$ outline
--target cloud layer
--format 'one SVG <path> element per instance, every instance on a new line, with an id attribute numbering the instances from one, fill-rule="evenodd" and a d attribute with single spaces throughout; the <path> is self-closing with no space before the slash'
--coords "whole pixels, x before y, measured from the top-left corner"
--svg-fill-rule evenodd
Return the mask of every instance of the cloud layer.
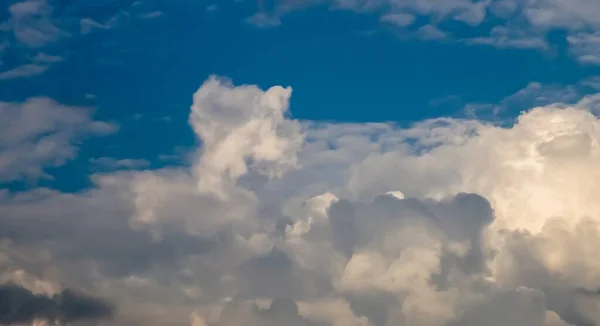
<path id="1" fill-rule="evenodd" d="M 472 45 L 489 45 L 501 48 L 511 48 L 534 49 L 545 51 L 558 47 L 548 36 L 551 32 L 562 32 L 567 35 L 565 41 L 569 46 L 569 51 L 582 65 L 600 65 L 600 57 L 597 50 L 600 46 L 600 20 L 594 13 L 600 10 L 599 2 L 592 0 L 410 0 L 403 1 L 387 0 L 360 1 L 356 0 L 299 0 L 295 1 L 280 1 L 269 15 L 262 10 L 246 21 L 260 27 L 273 27 L 281 24 L 281 18 L 290 12 L 318 5 L 326 5 L 332 10 L 343 10 L 352 11 L 358 14 L 377 14 L 385 26 L 404 36 L 416 37 L 425 40 L 440 40 L 461 42 Z"/>
<path id="2" fill-rule="evenodd" d="M 79 320 L 94 319 L 101 319 L 110 317 L 113 309 L 109 303 L 68 290 L 66 290 L 59 294 L 49 297 L 42 295 L 37 295 L 22 287 L 12 284 L 2 284 L 0 288 L 0 322 L 5 325 L 18 324 L 26 324 L 38 322 L 65 323 L 71 323 Z"/>
<path id="3" fill-rule="evenodd" d="M 118 308 L 110 321 L 97 321 L 97 325 L 149 325 L 236 326 L 240 325 L 423 326 L 515 325 L 519 326 L 598 325 L 600 266 L 595 256 L 600 248 L 599 205 L 595 195 L 600 192 L 600 122 L 583 101 L 575 107 L 560 105 L 537 106 L 523 113 L 512 125 L 503 127 L 480 121 L 444 118 L 423 121 L 407 128 L 385 123 L 341 124 L 292 120 L 288 113 L 291 89 L 278 86 L 265 90 L 249 85 L 236 86 L 226 79 L 210 77 L 194 95 L 189 122 L 200 143 L 191 166 L 171 166 L 158 169 L 109 171 L 91 176 L 93 187 L 73 194 L 42 188 L 0 194 L 0 281 L 13 284 L 30 299 L 33 293 L 57 294 L 64 289 L 75 289 L 106 298 Z M 17 118 L 18 127 L 5 127 L 2 138 L 11 144 L 34 143 L 32 135 L 74 133 L 97 125 L 86 114 L 64 121 L 63 113 L 48 126 Z M 18 169 L 30 156 L 15 156 L 16 165 L 0 165 L 0 175 L 23 178 L 26 174 Z M 34 170 L 40 172 L 48 159 L 35 159 Z M 23 306 L 32 309 L 34 305 L 25 299 Z"/>

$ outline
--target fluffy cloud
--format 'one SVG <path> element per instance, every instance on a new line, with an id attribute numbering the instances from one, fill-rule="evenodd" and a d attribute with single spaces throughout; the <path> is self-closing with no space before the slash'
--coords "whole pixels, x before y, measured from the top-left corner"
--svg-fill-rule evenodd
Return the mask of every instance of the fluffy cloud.
<path id="1" fill-rule="evenodd" d="M 251 325 L 384 326 L 391 325 L 428 326 L 515 325 L 519 326 L 594 325 L 600 322 L 599 307 L 600 267 L 595 258 L 600 246 L 599 205 L 595 197 L 600 183 L 600 122 L 583 101 L 576 107 L 552 105 L 528 109 L 511 126 L 498 126 L 480 121 L 443 118 L 421 122 L 405 129 L 385 123 L 344 124 L 291 121 L 287 113 L 291 88 L 275 87 L 265 90 L 250 85 L 236 86 L 226 80 L 210 77 L 195 94 L 189 121 L 201 144 L 191 165 L 142 170 L 116 171 L 92 175 L 93 186 L 75 194 L 46 189 L 33 189 L 18 193 L 4 191 L 0 196 L 0 281 L 15 283 L 33 293 L 60 293 L 61 289 L 76 289 L 108 299 L 118 307 L 112 320 L 98 325 L 171 325 L 218 326 Z M 51 127 L 28 123 L 21 129 L 3 132 L 17 143 Z"/>
<path id="2" fill-rule="evenodd" d="M 598 50 L 600 50 L 600 31 L 593 33 L 585 33 L 583 32 L 571 35 L 567 39 L 571 47 L 571 51 L 576 55 L 580 63 L 596 65 L 600 65 L 600 55 L 598 55 Z"/>
<path id="3" fill-rule="evenodd" d="M 89 110 L 61 105 L 48 98 L 32 98 L 20 103 L 0 102 L 0 181 L 10 181 L 23 178 L 35 179 L 44 176 L 43 168 L 49 166 L 59 166 L 75 156 L 77 149 L 77 142 L 82 136 L 91 135 L 105 135 L 115 131 L 116 126 L 102 121 L 95 121 L 91 118 Z"/>
<path id="4" fill-rule="evenodd" d="M 49 43 L 56 41 L 60 36 L 64 36 L 65 32 L 61 31 L 55 24 L 52 19 L 52 14 L 55 9 L 44 0 L 26 0 L 28 1 L 17 2 L 11 5 L 8 10 L 12 17 L 3 24 L 3 30 L 11 30 L 16 41 L 31 47 L 36 48 L 41 47 Z"/>

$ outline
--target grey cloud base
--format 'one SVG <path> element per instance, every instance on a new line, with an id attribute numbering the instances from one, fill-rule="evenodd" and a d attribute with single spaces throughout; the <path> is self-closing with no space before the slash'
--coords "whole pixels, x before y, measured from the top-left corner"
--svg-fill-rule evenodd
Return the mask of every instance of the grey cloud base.
<path id="1" fill-rule="evenodd" d="M 68 290 L 65 290 L 61 293 L 50 297 L 43 295 L 37 295 L 22 287 L 14 284 L 4 284 L 0 286 L 0 324 L 6 325 L 32 323 L 36 320 L 41 320 L 52 322 L 68 323 L 81 320 L 98 319 L 109 318 L 113 312 L 113 308 L 109 303 Z"/>
<path id="2" fill-rule="evenodd" d="M 251 85 L 235 86 L 229 81 L 212 77 L 195 94 L 189 122 L 202 143 L 191 166 L 176 166 L 153 170 L 121 170 L 91 175 L 93 186 L 75 194 L 46 189 L 0 193 L 0 281 L 15 285 L 0 289 L 0 309 L 4 324 L 30 322 L 40 326 L 57 318 L 75 325 L 308 326 L 501 326 L 597 325 L 600 321 L 600 266 L 596 258 L 600 243 L 600 204 L 592 194 L 600 193 L 600 121 L 585 107 L 542 106 L 525 112 L 511 127 L 500 127 L 474 120 L 440 119 L 424 121 L 406 129 L 383 123 L 347 124 L 304 122 L 289 119 L 287 112 L 291 88 L 275 87 L 265 91 Z M 76 289 L 108 300 L 112 304 L 71 295 L 63 289 Z M 30 163 L 39 169 L 62 154 L 59 150 Z M 2 292 L 21 302 L 22 311 L 2 298 Z M 25 119 L 29 134 L 39 134 L 34 124 Z M 71 124 L 89 124 L 89 118 L 77 118 Z M 35 310 L 39 301 L 53 309 Z M 111 319 L 78 320 L 93 316 Z M 65 121 L 67 131 L 75 128 Z"/>

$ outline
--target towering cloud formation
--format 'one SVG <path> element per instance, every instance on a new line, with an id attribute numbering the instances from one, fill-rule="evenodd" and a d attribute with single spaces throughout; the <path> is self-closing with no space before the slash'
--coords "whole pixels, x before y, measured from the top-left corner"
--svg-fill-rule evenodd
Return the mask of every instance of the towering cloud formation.
<path id="1" fill-rule="evenodd" d="M 274 87 L 265 92 L 253 86 L 233 87 L 230 82 L 211 77 L 194 95 L 194 103 L 190 117 L 190 122 L 194 130 L 202 142 L 201 154 L 195 168 L 198 189 L 202 192 L 211 192 L 225 199 L 227 191 L 234 185 L 236 180 L 247 173 L 250 167 L 271 177 L 280 175 L 296 165 L 296 154 L 303 140 L 298 123 L 285 119 L 291 88 Z"/>
<path id="2" fill-rule="evenodd" d="M 404 129 L 391 124 L 349 124 L 300 122 L 287 118 L 290 88 L 274 87 L 265 92 L 254 86 L 234 86 L 228 81 L 211 77 L 195 94 L 189 122 L 201 142 L 192 165 L 141 171 L 117 171 L 91 176 L 95 186 L 73 195 L 41 188 L 19 193 L 4 192 L 0 197 L 0 279 L 30 290 L 76 288 L 113 300 L 120 309 L 108 325 L 125 325 L 262 326 L 266 325 L 405 326 L 522 326 L 595 325 L 600 323 L 600 265 L 595 257 L 600 248 L 599 205 L 595 194 L 600 193 L 600 121 L 585 108 L 539 107 L 525 112 L 508 128 L 482 122 L 447 118 L 425 121 Z M 34 317 L 74 316 L 53 300 L 52 316 L 31 313 L 18 321 L 30 321 Z M 39 298 L 19 288 L 26 298 Z"/>

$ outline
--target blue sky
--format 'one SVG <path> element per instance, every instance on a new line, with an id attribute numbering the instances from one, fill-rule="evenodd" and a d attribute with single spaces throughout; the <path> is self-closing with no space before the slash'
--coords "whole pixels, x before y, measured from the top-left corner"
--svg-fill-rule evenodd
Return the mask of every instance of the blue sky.
<path id="1" fill-rule="evenodd" d="M 149 326 L 572 326 L 600 325 L 599 305 L 600 184 L 600 1 L 592 0 L 26 0 L 0 1 L 0 325 Z"/>
<path id="2" fill-rule="evenodd" d="M 535 22 L 521 22 L 518 11 L 503 22 L 497 15 L 499 3 L 487 4 L 485 17 L 479 22 L 463 21 L 461 1 L 427 9 L 424 1 L 396 7 L 375 2 L 368 8 L 362 8 L 359 2 L 346 4 L 312 1 L 266 2 L 261 10 L 259 1 L 212 1 L 143 1 L 102 1 L 40 2 L 40 18 L 19 18 L 21 27 L 10 26 L 17 16 L 10 13 L 9 6 L 2 13 L 6 28 L 2 57 L 0 98 L 4 101 L 20 101 L 33 96 L 48 96 L 62 103 L 95 107 L 97 118 L 120 124 L 119 134 L 84 145 L 75 166 L 70 163 L 68 168 L 84 171 L 89 156 L 102 151 L 102 156 L 143 158 L 160 165 L 157 155 L 173 155 L 173 148 L 194 145 L 194 138 L 186 127 L 191 95 L 207 77 L 213 74 L 230 77 L 236 84 L 256 84 L 262 87 L 289 85 L 295 89 L 291 102 L 291 116 L 300 119 L 361 122 L 368 121 L 389 121 L 406 124 L 423 119 L 444 116 L 464 117 L 467 104 L 496 104 L 533 82 L 564 88 L 594 77 L 600 70 L 593 62 L 582 62 L 565 38 L 578 32 L 562 26 L 534 26 Z M 517 31 L 523 27 L 531 29 L 527 34 L 493 38 L 490 30 L 503 24 Z M 400 26 L 388 20 L 402 15 L 415 22 L 408 26 Z M 503 112 L 509 118 L 525 108 L 516 103 Z M 421 32 L 423 26 L 434 27 L 441 34 L 434 37 Z M 29 23 L 43 36 L 18 32 L 18 28 L 26 29 Z M 491 44 L 471 44 L 485 36 Z M 267 22 L 267 26 L 249 18 L 258 17 Z M 524 37 L 536 41 L 518 43 Z M 576 19 L 563 12 L 565 19 Z M 34 59 L 41 54 L 47 59 Z"/>

